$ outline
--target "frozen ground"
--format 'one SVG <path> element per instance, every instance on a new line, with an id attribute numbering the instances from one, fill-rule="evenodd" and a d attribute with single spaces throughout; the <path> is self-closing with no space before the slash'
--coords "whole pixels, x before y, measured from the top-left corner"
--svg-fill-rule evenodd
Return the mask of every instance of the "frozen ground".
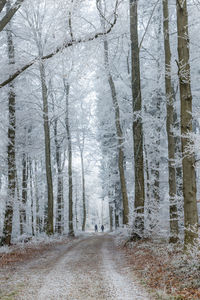
<path id="1" fill-rule="evenodd" d="M 134 276 L 133 270 L 122 253 L 116 249 L 113 236 L 106 234 L 97 234 L 72 241 L 72 243 L 58 245 L 35 258 L 28 261 L 3 268 L 0 272 L 0 280 L 1 284 L 0 291 L 0 299 L 4 299 L 48 300 L 53 299 L 80 300 L 101 300 L 105 299 L 114 300 L 128 300 L 151 299 L 139 284 Z"/>

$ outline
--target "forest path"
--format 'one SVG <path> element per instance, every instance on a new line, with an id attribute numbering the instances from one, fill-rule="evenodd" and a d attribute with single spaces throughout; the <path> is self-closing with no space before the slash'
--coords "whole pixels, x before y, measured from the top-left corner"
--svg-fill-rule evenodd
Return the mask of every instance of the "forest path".
<path id="1" fill-rule="evenodd" d="M 130 266 L 123 253 L 118 250 L 115 245 L 113 236 L 106 234 L 97 234 L 92 236 L 75 240 L 69 245 L 57 245 L 52 251 L 48 251 L 44 254 L 28 262 L 19 264 L 14 267 L 7 270 L 4 280 L 4 289 L 6 283 L 10 298 L 0 298 L 5 299 L 48 300 L 52 299 L 83 300 L 101 300 L 105 299 L 114 300 L 129 300 L 150 299 L 138 283 Z M 0 280 L 4 277 L 1 276 Z"/>

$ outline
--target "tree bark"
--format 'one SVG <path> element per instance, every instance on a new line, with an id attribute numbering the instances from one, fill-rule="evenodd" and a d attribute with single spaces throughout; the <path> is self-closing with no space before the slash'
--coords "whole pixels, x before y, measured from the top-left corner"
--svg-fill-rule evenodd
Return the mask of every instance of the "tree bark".
<path id="1" fill-rule="evenodd" d="M 69 236 L 74 236 L 73 219 L 73 190 L 72 171 L 72 152 L 71 133 L 69 119 L 69 94 L 70 88 L 69 83 L 64 81 L 64 85 L 66 97 L 66 112 L 65 123 L 67 136 L 68 146 L 68 188 L 69 210 L 68 214 L 69 230 Z"/>
<path id="2" fill-rule="evenodd" d="M 162 19 L 161 10 L 162 8 L 160 3 L 157 11 L 158 15 L 158 31 L 156 36 L 157 44 L 157 48 L 158 58 L 156 59 L 157 71 L 157 79 L 155 91 L 155 95 L 152 100 L 153 110 L 152 117 L 156 118 L 155 119 L 155 126 L 156 132 L 153 139 L 154 139 L 152 150 L 152 159 L 153 157 L 151 172 L 154 181 L 153 188 L 152 208 L 153 212 L 153 217 L 151 221 L 150 228 L 151 226 L 152 231 L 156 232 L 159 230 L 158 226 L 159 222 L 160 202 L 160 162 L 161 158 L 160 154 L 161 132 L 161 110 L 162 96 L 162 91 L 160 87 L 162 83 L 161 79 L 162 73 L 161 65 L 161 61 L 160 57 L 162 56 L 162 43 L 161 39 L 162 35 Z"/>
<path id="3" fill-rule="evenodd" d="M 0 3 L 0 13 L 2 11 L 6 4 L 7 0 L 1 0 Z"/>
<path id="4" fill-rule="evenodd" d="M 28 176 L 28 172 L 27 159 L 26 154 L 27 153 L 23 152 L 22 163 L 22 197 L 20 213 L 20 233 L 22 234 L 26 232 L 26 212 L 27 194 L 27 188 Z"/>
<path id="5" fill-rule="evenodd" d="M 113 209 L 112 204 L 109 204 L 109 210 L 110 224 L 110 230 L 112 233 L 113 229 Z"/>
<path id="6" fill-rule="evenodd" d="M 9 10 L 8 8 L 5 15 L 0 21 L 0 32 L 3 31 L 3 30 L 6 26 L 11 20 L 12 18 L 21 6 L 24 1 L 25 0 L 16 0 L 16 1 L 12 6 L 12 8 L 9 3 Z M 3 0 L 2 2 L 1 0 L 0 7 L 0 13 L 1 11 L 4 7 L 6 3 L 7 2 Z"/>
<path id="7" fill-rule="evenodd" d="M 45 144 L 45 154 L 46 174 L 47 185 L 48 199 L 48 211 L 47 230 L 47 234 L 53 234 L 54 230 L 53 221 L 53 184 L 52 180 L 51 159 L 51 155 L 50 134 L 49 122 L 48 109 L 48 99 L 46 83 L 45 70 L 43 62 L 41 61 L 39 66 L 42 89 L 43 109 L 43 120 L 44 124 Z"/>
<path id="8" fill-rule="evenodd" d="M 134 158 L 135 180 L 135 196 L 134 207 L 135 213 L 134 230 L 133 234 L 137 236 L 142 237 L 144 232 L 144 204 L 145 200 L 144 179 L 144 169 L 143 146 L 143 139 L 142 112 L 142 102 L 140 82 L 140 61 L 139 56 L 138 33 L 138 25 L 137 6 L 138 0 L 130 0 L 130 26 L 131 48 L 131 58 L 132 62 L 131 66 L 132 82 L 131 80 L 132 90 L 133 120 L 133 131 L 134 153 Z"/>
<path id="9" fill-rule="evenodd" d="M 36 160 L 35 159 L 34 168 L 34 183 L 35 191 L 36 207 L 36 232 L 39 233 L 41 232 L 41 219 L 39 213 L 40 205 L 39 201 L 38 188 L 38 165 Z"/>
<path id="10" fill-rule="evenodd" d="M 184 240 L 186 248 L 189 244 L 193 244 L 195 239 L 198 235 L 198 215 L 197 210 L 196 189 L 195 166 L 195 159 L 194 154 L 189 152 L 187 148 L 191 143 L 189 135 L 192 131 L 192 96 L 191 91 L 189 53 L 189 45 L 188 24 L 187 1 L 176 0 L 177 18 L 178 46 L 178 71 L 180 92 L 181 112 L 181 137 L 183 160 L 182 158 L 183 176 L 183 185 L 184 207 L 185 236 Z"/>
<path id="11" fill-rule="evenodd" d="M 31 206 L 31 220 L 32 236 L 36 235 L 35 234 L 34 221 L 34 204 L 33 189 L 33 180 L 32 167 L 32 163 L 31 158 L 28 159 L 29 163 L 29 176 L 30 190 Z"/>
<path id="12" fill-rule="evenodd" d="M 75 188 L 75 214 L 76 228 L 77 231 L 78 227 L 78 209 L 77 211 L 78 207 L 78 198 L 77 187 L 78 183 L 76 181 Z"/>
<path id="13" fill-rule="evenodd" d="M 11 243 L 12 228 L 13 214 L 13 205 L 15 197 L 16 179 L 16 169 L 15 146 L 15 141 L 16 119 L 16 113 L 15 102 L 16 104 L 15 95 L 14 84 L 12 81 L 9 85 L 8 106 L 9 114 L 8 137 L 7 157 L 8 165 L 8 196 L 6 204 L 5 217 L 4 221 L 3 236 L 3 243 L 10 245 Z M 15 64 L 15 53 L 12 35 L 11 26 L 6 30 L 7 36 L 8 55 L 9 63 L 11 66 Z M 10 0 L 7 3 L 7 12 L 10 8 Z"/>
<path id="14" fill-rule="evenodd" d="M 56 150 L 56 155 L 57 173 L 57 209 L 56 228 L 57 231 L 60 235 L 62 232 L 62 225 L 63 201 L 63 179 L 62 175 L 61 156 L 61 151 L 60 146 L 57 135 L 57 126 L 58 120 L 59 119 L 55 118 L 54 125 L 54 139 Z"/>
<path id="15" fill-rule="evenodd" d="M 105 68 L 107 73 L 108 81 L 110 88 L 112 97 L 112 101 L 115 114 L 115 120 L 116 134 L 118 142 L 118 167 L 119 171 L 121 188 L 123 205 L 123 224 L 128 224 L 129 212 L 128 198 L 127 191 L 125 174 L 124 169 L 124 164 L 125 166 L 124 160 L 125 154 L 124 156 L 124 151 L 123 147 L 124 139 L 120 121 L 120 110 L 114 81 L 113 80 L 109 67 L 109 63 L 108 44 L 106 37 L 104 37 L 104 56 Z"/>
<path id="16" fill-rule="evenodd" d="M 170 236 L 169 241 L 172 243 L 176 243 L 178 240 L 178 231 L 179 233 L 178 224 L 178 218 L 176 196 L 177 189 L 176 184 L 176 170 L 174 165 L 175 163 L 175 140 L 173 131 L 174 123 L 174 103 L 173 90 L 171 80 L 171 51 L 170 47 L 169 26 L 169 19 L 168 0 L 163 0 L 163 30 L 164 40 L 165 62 L 165 83 L 166 103 L 167 117 L 166 122 L 166 126 L 168 142 L 168 166 L 169 180 L 168 178 L 169 186 L 169 190 L 170 212 Z"/>
<path id="17" fill-rule="evenodd" d="M 82 231 L 85 231 L 86 219 L 86 204 L 85 189 L 85 176 L 84 165 L 83 152 L 81 152 L 81 163 L 82 179 L 82 194 L 83 210 L 83 216 Z"/>

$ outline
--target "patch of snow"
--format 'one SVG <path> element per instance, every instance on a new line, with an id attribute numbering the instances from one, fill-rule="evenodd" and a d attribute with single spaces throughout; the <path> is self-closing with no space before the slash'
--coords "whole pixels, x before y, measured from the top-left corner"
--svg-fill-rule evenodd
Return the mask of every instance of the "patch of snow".
<path id="1" fill-rule="evenodd" d="M 3 246 L 1 247 L 0 248 L 0 253 L 8 253 L 12 252 L 11 248 L 7 246 Z"/>

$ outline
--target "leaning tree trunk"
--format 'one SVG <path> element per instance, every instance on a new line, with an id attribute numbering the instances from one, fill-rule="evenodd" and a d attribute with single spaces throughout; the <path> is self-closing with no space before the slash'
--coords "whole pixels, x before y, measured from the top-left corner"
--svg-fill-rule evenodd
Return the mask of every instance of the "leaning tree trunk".
<path id="1" fill-rule="evenodd" d="M 128 224 L 129 218 L 129 207 L 127 191 L 125 174 L 124 167 L 125 164 L 124 161 L 125 156 L 123 147 L 124 139 L 123 133 L 120 120 L 120 110 L 118 101 L 117 96 L 115 84 L 109 67 L 109 55 L 108 42 L 106 37 L 105 34 L 103 38 L 104 52 L 104 61 L 106 73 L 107 73 L 108 81 L 110 87 L 113 105 L 114 110 L 115 114 L 115 120 L 116 134 L 118 142 L 118 167 L 119 171 L 121 188 L 123 205 L 123 224 Z M 105 29 L 105 20 L 102 16 L 102 6 L 100 1 L 99 4 L 100 18 L 101 24 L 103 29 Z"/>
<path id="2" fill-rule="evenodd" d="M 128 199 L 125 174 L 124 167 L 125 163 L 123 162 L 125 157 L 123 148 L 124 138 L 121 126 L 120 119 L 120 110 L 114 81 L 113 80 L 112 75 L 109 68 L 108 44 L 108 43 L 106 38 L 104 35 L 104 52 L 105 68 L 107 72 L 109 86 L 111 91 L 113 106 L 115 114 L 115 122 L 116 132 L 118 143 L 118 167 L 119 171 L 121 188 L 123 205 L 123 224 L 128 224 L 129 210 Z"/>
<path id="3" fill-rule="evenodd" d="M 66 112 L 65 123 L 67 136 L 68 148 L 68 188 L 69 210 L 68 214 L 69 232 L 69 236 L 74 236 L 73 219 L 73 191 L 72 172 L 72 150 L 71 133 L 69 119 L 69 94 L 70 88 L 69 84 L 64 81 L 64 85 L 66 96 Z"/>
<path id="4" fill-rule="evenodd" d="M 140 61 L 139 56 L 138 33 L 138 25 L 137 6 L 138 0 L 130 0 L 130 17 L 131 51 L 131 56 L 132 62 L 131 66 L 132 72 L 132 82 L 131 80 L 132 88 L 132 93 L 133 115 L 134 116 L 133 123 L 133 131 L 134 153 L 134 158 L 135 180 L 135 200 L 134 204 L 135 214 L 134 229 L 133 236 L 135 235 L 139 237 L 142 237 L 144 233 L 144 204 L 145 200 L 144 179 L 144 169 L 143 146 L 143 139 L 142 112 L 142 102 L 140 82 Z"/>
<path id="5" fill-rule="evenodd" d="M 8 196 L 6 204 L 5 217 L 4 221 L 3 236 L 3 243 L 10 245 L 11 243 L 12 228 L 13 216 L 13 205 L 15 197 L 16 179 L 16 170 L 15 147 L 15 136 L 16 122 L 15 99 L 15 95 L 14 84 L 12 81 L 9 85 L 8 108 L 9 112 L 8 139 L 7 155 L 8 165 Z M 7 35 L 8 57 L 10 66 L 15 64 L 15 57 L 13 40 L 12 35 L 11 25 L 8 25 L 6 31 Z M 7 3 L 7 12 L 10 8 L 10 0 Z"/>
<path id="6" fill-rule="evenodd" d="M 194 154 L 188 151 L 188 146 L 192 144 L 189 134 L 192 133 L 192 102 L 190 70 L 189 55 L 189 45 L 188 24 L 187 1 L 183 1 L 177 0 L 176 4 L 177 14 L 177 21 L 178 43 L 178 67 L 179 83 L 180 91 L 181 113 L 181 137 L 183 160 L 182 158 L 183 176 L 183 185 L 184 207 L 185 236 L 185 247 L 189 244 L 193 244 L 195 239 L 198 235 L 198 215 L 197 210 L 196 189 L 195 166 L 195 158 Z"/>
<path id="7" fill-rule="evenodd" d="M 166 104 L 167 113 L 166 126 L 168 142 L 168 166 L 169 180 L 168 178 L 169 186 L 169 190 L 170 212 L 170 237 L 169 241 L 172 243 L 176 243 L 178 239 L 178 218 L 176 196 L 176 169 L 174 165 L 175 163 L 175 140 L 173 131 L 174 121 L 174 103 L 173 90 L 171 80 L 171 54 L 169 32 L 169 19 L 168 0 L 163 0 L 163 30 L 164 40 L 165 62 L 165 82 Z"/>
<path id="8" fill-rule="evenodd" d="M 51 155 L 50 134 L 49 122 L 48 109 L 48 99 L 46 81 L 44 63 L 41 61 L 39 66 L 42 88 L 43 109 L 44 132 L 45 136 L 45 154 L 46 174 L 47 185 L 48 199 L 48 211 L 47 230 L 47 234 L 53 234 L 54 230 L 53 223 L 53 184 L 52 180 L 51 159 Z"/>

